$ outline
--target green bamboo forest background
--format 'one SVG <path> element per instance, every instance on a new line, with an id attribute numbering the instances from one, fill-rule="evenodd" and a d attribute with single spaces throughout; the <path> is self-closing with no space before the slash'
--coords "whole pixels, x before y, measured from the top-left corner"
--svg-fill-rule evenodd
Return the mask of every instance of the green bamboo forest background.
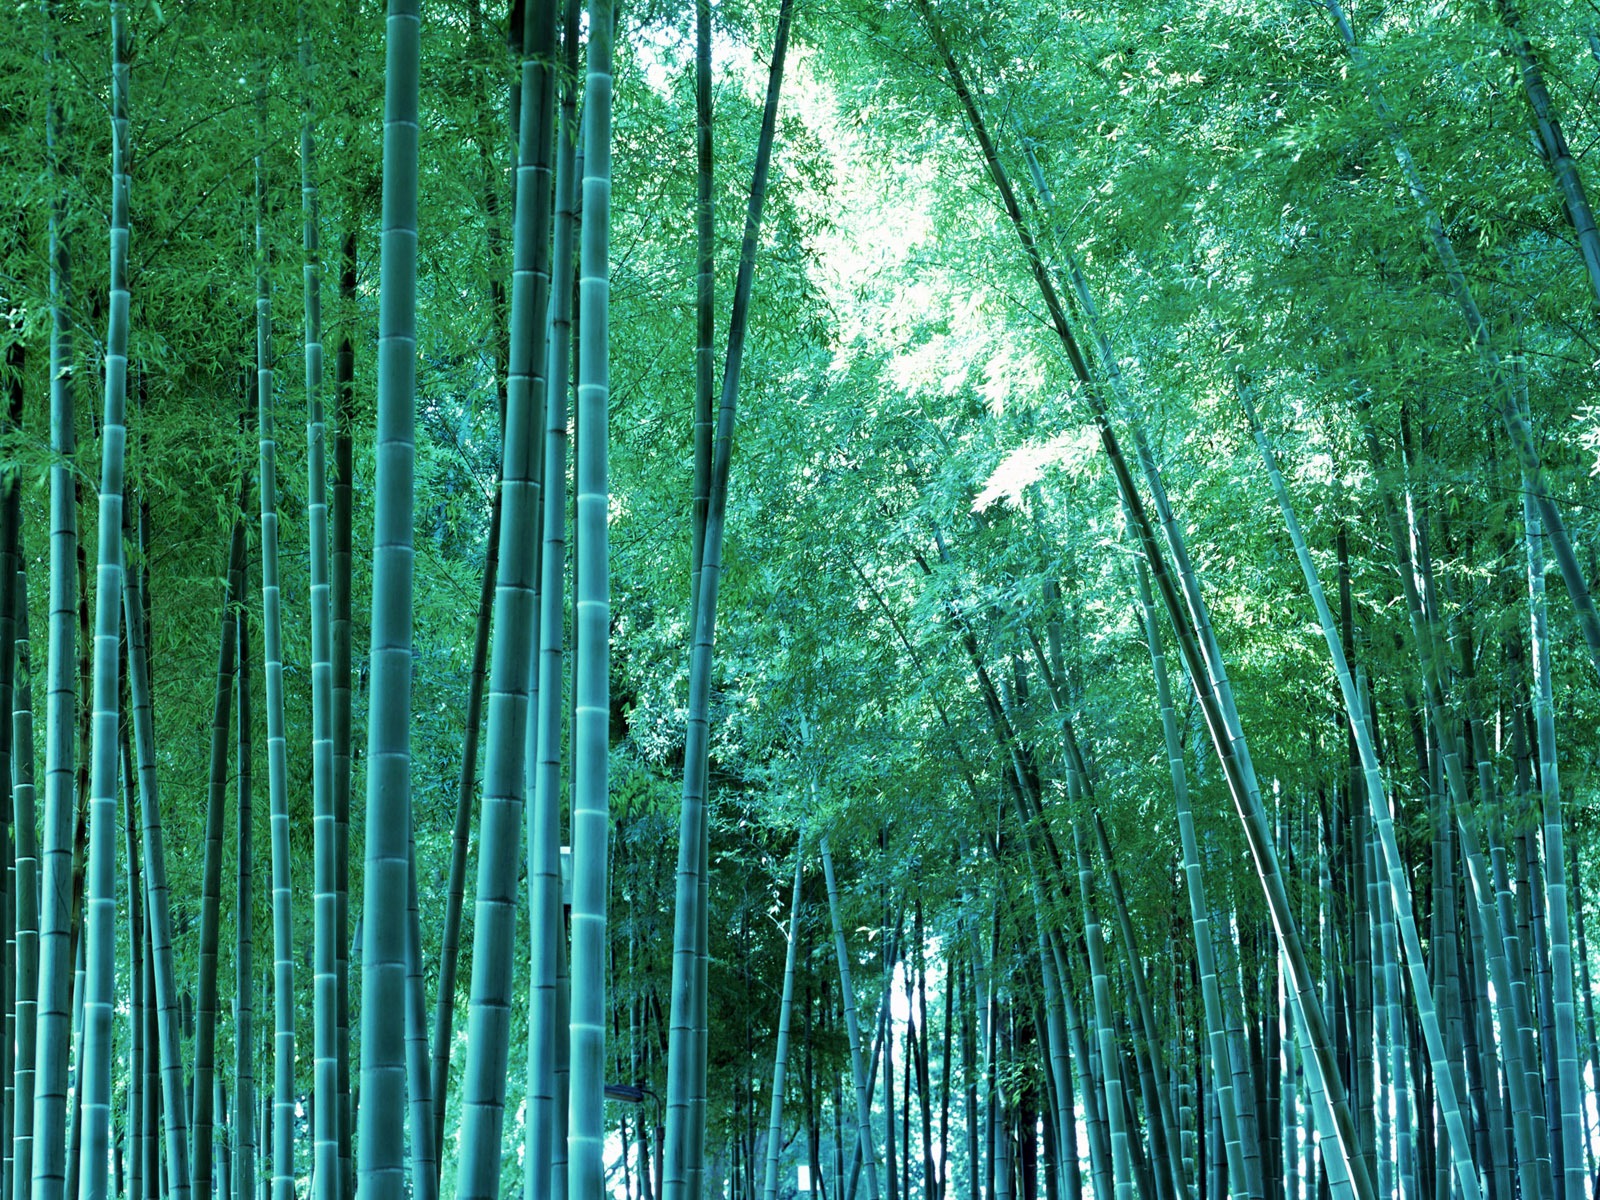
<path id="1" fill-rule="evenodd" d="M 1084 8 L 1050 0 L 471 0 L 41 1 L 0 7 L 0 1200 L 1260 1200 L 1600 1200 L 1600 1030 L 1589 931 L 1600 918 L 1600 236 L 1589 197 L 1600 130 L 1600 9 L 1587 0 L 1130 0 Z"/>

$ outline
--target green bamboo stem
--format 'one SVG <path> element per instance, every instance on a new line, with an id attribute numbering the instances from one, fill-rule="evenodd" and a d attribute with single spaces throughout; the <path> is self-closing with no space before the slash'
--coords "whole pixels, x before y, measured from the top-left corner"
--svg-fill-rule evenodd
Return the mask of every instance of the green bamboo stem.
<path id="1" fill-rule="evenodd" d="M 802 828 L 796 842 L 794 880 L 791 903 L 784 976 L 775 1051 L 764 1181 L 762 1195 L 764 1200 L 777 1200 L 779 1159 L 782 1143 L 782 1119 L 792 1008 L 799 944 L 799 917 L 801 904 L 804 833 Z"/>
<path id="2" fill-rule="evenodd" d="M 1115 1027 L 1100 924 L 1093 900 L 1093 875 L 1079 822 L 1072 822 L 1079 877 L 1079 889 L 1084 922 L 1084 938 L 1089 958 L 1095 1027 L 1103 1076 L 1102 1080 L 1110 1137 L 1115 1200 L 1132 1200 L 1134 1189 L 1129 1144 L 1130 1132 L 1125 1118 L 1121 1059 L 1115 1043 Z"/>
<path id="3" fill-rule="evenodd" d="M 1115 866 L 1111 843 L 1097 810 L 1093 817 L 1097 842 L 1106 871 L 1133 992 L 1137 1039 L 1142 1045 L 1137 1054 L 1144 1089 L 1155 1103 L 1147 1106 L 1146 1123 L 1150 1130 L 1151 1153 L 1166 1159 L 1156 1169 L 1166 1168 L 1172 1197 L 1184 1197 L 1189 1193 L 1175 1137 L 1176 1120 L 1170 1106 L 1166 1067 L 1159 1054 L 1155 1023 L 1142 961 L 1137 949 L 1134 932 L 1119 874 Z"/>
<path id="4" fill-rule="evenodd" d="M 537 644 L 536 579 L 544 364 L 540 351 L 549 291 L 550 174 L 553 137 L 555 0 L 537 0 L 524 8 L 519 144 L 514 215 L 509 361 L 500 490 L 502 534 L 496 577 L 478 873 L 475 900 L 475 942 L 467 1036 L 468 1054 L 462 1097 L 462 1136 L 457 1189 L 463 1200 L 498 1196 L 513 996 L 510 964 L 515 927 L 532 650 Z"/>
<path id="5" fill-rule="evenodd" d="M 291 863 L 287 744 L 284 708 L 281 591 L 279 575 L 274 376 L 269 245 L 266 218 L 267 67 L 263 61 L 256 96 L 260 144 L 256 159 L 255 206 L 257 391 L 262 600 L 262 628 L 269 805 L 269 837 L 272 883 L 274 1050 L 272 1200 L 294 1200 L 295 1017 Z"/>
<path id="6" fill-rule="evenodd" d="M 398 1200 L 405 1192 L 406 1065 L 403 1042 L 406 977 L 411 820 L 410 722 L 411 714 L 417 222 L 421 18 L 419 0 L 389 0 L 386 25 L 376 453 L 367 792 L 364 868 L 361 1037 L 361 1102 L 358 1112 L 358 1185 L 364 1200 Z M 427 1138 L 429 1129 L 413 1127 L 412 1138 Z"/>
<path id="7" fill-rule="evenodd" d="M 1236 1189 L 1242 1189 L 1246 1177 L 1233 1082 L 1233 1074 L 1211 930 L 1211 922 L 1189 796 L 1187 774 L 1166 662 L 1146 566 L 1142 560 L 1135 559 L 1136 579 L 1144 633 L 1152 664 L 1182 847 L 1182 866 L 1200 978 L 1212 1077 L 1227 1162 L 1228 1178 Z"/>
<path id="8" fill-rule="evenodd" d="M 50 522 L 44 802 L 42 838 L 37 1031 L 32 1103 L 18 1103 L 14 1176 L 29 1180 L 33 1200 L 62 1200 L 65 1165 L 67 1058 L 71 973 L 71 894 L 74 800 L 75 651 L 78 541 L 73 459 L 76 453 L 69 245 L 66 236 L 66 191 L 59 160 L 63 118 L 57 95 L 54 41 L 56 17 L 54 0 L 42 0 L 46 106 L 46 156 L 49 188 L 50 416 Z"/>
<path id="9" fill-rule="evenodd" d="M 530 726 L 535 751 L 530 757 L 532 802 L 528 813 L 531 904 L 528 1093 L 530 1117 L 526 1125 L 525 1200 L 549 1200 L 556 1184 L 552 1163 L 557 1132 L 556 1066 L 562 1031 L 556 1019 L 558 962 L 567 936 L 561 898 L 560 830 L 561 756 L 566 623 L 565 616 L 568 388 L 571 380 L 575 225 L 577 197 L 575 158 L 579 131 L 576 115 L 579 3 L 569 0 L 565 6 L 563 38 L 564 78 L 555 162 L 555 223 L 544 404 L 542 552 L 536 711 Z"/>
<path id="10" fill-rule="evenodd" d="M 1545 902 L 1549 927 L 1551 989 L 1555 1038 L 1545 1049 L 1547 1063 L 1553 1058 L 1557 1077 L 1564 1194 L 1567 1200 L 1583 1200 L 1587 1190 L 1584 1143 L 1584 1102 L 1578 1046 L 1563 823 L 1551 675 L 1548 619 L 1545 597 L 1545 566 L 1541 523 L 1524 477 L 1523 505 L 1534 678 L 1532 696 L 1539 761 L 1539 780 L 1543 822 Z"/>
<path id="11" fill-rule="evenodd" d="M 576 549 L 574 593 L 575 623 L 572 827 L 572 922 L 570 976 L 570 1042 L 567 1147 L 569 1196 L 584 1200 L 603 1192 L 606 905 L 609 827 L 610 603 L 608 520 L 609 370 L 609 259 L 614 22 L 612 0 L 593 0 L 590 6 L 585 109 L 585 141 L 579 281 L 578 416 L 581 434 L 575 457 Z"/>
<path id="12" fill-rule="evenodd" d="M 128 864 L 128 923 L 129 943 L 128 978 L 129 1004 L 128 1054 L 129 1069 L 126 1084 L 127 1110 L 125 1121 L 124 1176 L 125 1195 L 134 1200 L 142 1200 L 144 1193 L 143 1167 L 146 1132 L 144 1125 L 144 1088 L 149 1045 L 144 1037 L 147 996 L 145 985 L 145 951 L 147 940 L 142 894 L 132 746 L 129 715 L 125 704 L 120 724 L 124 835 L 124 846 Z"/>
<path id="13" fill-rule="evenodd" d="M 433 1106 L 430 1091 L 430 1065 L 428 1049 L 425 988 L 416 871 L 415 838 L 412 834 L 407 888 L 406 931 L 407 965 L 405 987 L 404 1033 L 406 1045 L 407 1082 L 411 1159 L 411 1194 L 414 1200 L 436 1200 L 439 1188 L 439 1168 L 435 1160 Z"/>
<path id="14" fill-rule="evenodd" d="M 1496 6 L 1518 65 L 1518 71 L 1534 120 L 1546 163 L 1559 188 L 1570 221 L 1577 236 L 1579 254 L 1596 301 L 1600 305 L 1600 235 L 1577 164 L 1567 143 L 1538 59 L 1528 38 L 1522 28 L 1521 15 L 1514 0 L 1496 0 Z"/>
<path id="15" fill-rule="evenodd" d="M 15 630 L 15 684 L 12 691 L 12 712 L 8 715 L 12 730 L 12 800 L 15 828 L 16 898 L 15 966 L 16 996 L 15 1104 L 12 1131 L 14 1195 L 21 1198 L 31 1186 L 31 1156 L 25 1156 L 25 1148 L 31 1144 L 39 980 L 39 881 L 35 786 L 34 735 L 31 676 L 32 661 L 28 619 L 26 558 L 21 549 L 19 530 L 14 574 L 5 584 L 14 588 L 17 599 Z"/>
<path id="16" fill-rule="evenodd" d="M 13 1116 L 17 1100 L 15 1059 L 17 994 L 16 954 L 18 890 L 12 825 L 14 820 L 13 715 L 16 685 L 18 608 L 26 605 L 26 592 L 18 587 L 21 514 L 19 468 L 0 469 L 0 926 L 4 944 L 0 959 L 0 1112 L 0 1197 L 15 1200 L 13 1169 Z M 6 350 L 5 363 L 10 373 L 6 411 L 0 411 L 0 433 L 10 435 L 21 427 L 25 354 L 20 342 Z"/>
<path id="17" fill-rule="evenodd" d="M 254 905 L 253 731 L 249 663 L 248 612 L 241 601 L 236 628 L 239 669 L 237 673 L 237 804 L 235 920 L 234 1079 L 236 1108 L 234 1189 L 231 1200 L 256 1200 L 257 1152 L 255 1048 Z M 240 598 L 244 595 L 247 564 L 241 568 Z"/>
<path id="18" fill-rule="evenodd" d="M 334 782 L 332 621 L 325 418 L 323 399 L 322 283 L 313 91 L 315 73 L 309 11 L 303 2 L 298 13 L 301 84 L 301 117 L 299 133 L 303 268 L 304 376 L 307 404 L 307 516 L 309 551 L 313 868 L 313 949 L 312 1184 L 315 1200 L 341 1200 L 343 1180 L 339 1167 L 338 958 L 338 854 Z"/>
<path id="19" fill-rule="evenodd" d="M 128 38 L 126 5 L 120 0 L 110 4 L 112 134 L 109 301 L 107 322 L 95 606 L 87 891 L 82 1058 L 78 1059 L 74 1097 L 81 1106 L 79 1186 L 72 1200 L 106 1200 L 111 1190 L 108 1172 L 112 1134 L 113 1006 L 115 1001 L 116 905 L 115 862 L 119 752 L 122 544 L 126 434 L 125 424 L 130 297 L 128 289 L 129 196 Z"/>
<path id="20" fill-rule="evenodd" d="M 338 1076 L 338 1126 L 340 1167 L 345 1199 L 355 1194 L 350 1046 L 349 931 L 349 845 L 352 720 L 352 598 L 351 594 L 353 469 L 354 350 L 350 329 L 355 309 L 357 284 L 356 235 L 352 227 L 342 238 L 338 287 L 344 320 L 335 357 L 335 395 L 336 415 L 331 516 L 331 609 L 333 788 L 336 874 L 336 1049 Z"/>

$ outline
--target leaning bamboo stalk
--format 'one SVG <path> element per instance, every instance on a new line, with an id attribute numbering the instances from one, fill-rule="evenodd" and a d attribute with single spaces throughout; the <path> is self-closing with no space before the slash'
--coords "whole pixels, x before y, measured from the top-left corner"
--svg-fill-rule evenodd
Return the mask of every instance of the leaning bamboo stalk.
<path id="1" fill-rule="evenodd" d="M 1399 938 L 1408 970 L 1416 1009 L 1433 1073 L 1435 1094 L 1448 1135 L 1451 1156 L 1460 1189 L 1469 1200 L 1476 1200 L 1481 1194 L 1473 1147 L 1457 1094 L 1455 1071 L 1437 1014 L 1412 907 L 1409 877 L 1399 849 L 1388 794 L 1363 706 L 1345 655 L 1339 633 L 1284 483 L 1271 442 L 1257 416 L 1243 377 L 1239 378 L 1239 397 L 1252 429 L 1318 617 L 1358 749 L 1371 815 L 1395 912 Z"/>
<path id="2" fill-rule="evenodd" d="M 1182 866 L 1199 971 L 1211 1069 L 1230 1180 L 1241 1188 L 1246 1177 L 1233 1083 L 1233 1074 L 1211 930 L 1211 922 L 1189 796 L 1187 774 L 1165 657 L 1145 563 L 1135 559 L 1137 588 L 1145 636 L 1155 681 L 1182 848 Z"/>
<path id="3" fill-rule="evenodd" d="M 1539 61 L 1522 26 L 1521 15 L 1514 0 L 1496 0 L 1496 6 L 1518 65 L 1518 71 L 1544 153 L 1545 161 L 1561 192 L 1564 205 L 1578 240 L 1578 250 L 1596 301 L 1600 305 L 1600 233 L 1577 165 L 1564 134 Z"/>
<path id="4" fill-rule="evenodd" d="M 926 0 L 916 3 L 964 111 L 1048 309 L 1050 319 L 1090 408 L 1119 492 L 1127 504 L 1162 601 L 1177 634 L 1180 651 L 1237 812 L 1276 935 L 1284 949 L 1295 1019 L 1304 1024 L 1311 1065 L 1319 1077 L 1317 1093 L 1326 1103 L 1315 1115 L 1324 1134 L 1332 1186 L 1369 1200 L 1373 1189 L 1360 1154 L 1326 1019 L 1277 862 L 1241 729 L 1231 703 L 1218 696 L 1218 678 L 1209 668 L 1191 617 L 1186 613 L 1111 422 L 1110 413 L 1065 314 L 1060 298 L 975 100 L 945 37 Z"/>
<path id="5" fill-rule="evenodd" d="M 1524 480 L 1523 503 L 1534 679 L 1532 697 L 1539 764 L 1539 786 L 1543 819 L 1545 904 L 1547 908 L 1554 1042 L 1546 1047 L 1546 1062 L 1553 1060 L 1557 1076 L 1564 1193 L 1570 1200 L 1580 1200 L 1586 1189 L 1584 1110 L 1580 1062 L 1578 1052 L 1566 861 L 1551 676 L 1548 619 L 1545 597 L 1545 566 L 1541 525 Z"/>
<path id="6" fill-rule="evenodd" d="M 791 903 L 783 988 L 781 997 L 775 1054 L 763 1192 L 763 1200 L 776 1200 L 778 1188 L 778 1169 L 782 1136 L 782 1117 L 793 997 L 799 942 L 799 918 L 801 899 L 804 843 L 803 828 L 796 841 L 794 880 Z"/>
<path id="7" fill-rule="evenodd" d="M 408 946 L 407 904 L 412 810 L 410 756 L 415 425 L 416 273 L 421 18 L 419 0 L 388 0 L 386 32 L 377 402 L 377 458 L 374 515 L 366 833 L 364 863 L 361 1040 L 361 1102 L 358 1112 L 358 1187 L 365 1200 L 398 1200 L 405 1193 L 406 1064 L 403 1034 Z M 427 1138 L 429 1129 L 412 1128 L 413 1139 Z"/>
<path id="8" fill-rule="evenodd" d="M 249 668 L 248 613 L 241 602 L 236 629 L 238 643 L 237 704 L 237 763 L 236 884 L 235 901 L 234 1084 L 236 1108 L 234 1190 L 231 1200 L 256 1200 L 257 1152 L 257 1099 L 254 1050 L 255 1040 L 254 911 L 253 721 Z M 241 569 L 241 599 L 247 570 Z"/>

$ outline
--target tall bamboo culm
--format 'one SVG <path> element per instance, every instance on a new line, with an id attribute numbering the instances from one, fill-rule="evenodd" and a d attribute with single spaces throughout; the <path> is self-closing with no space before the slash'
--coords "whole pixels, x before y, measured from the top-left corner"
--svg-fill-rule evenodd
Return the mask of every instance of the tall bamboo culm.
<path id="1" fill-rule="evenodd" d="M 73 460 L 76 452 L 69 250 L 64 229 L 67 218 L 64 180 L 58 163 L 63 121 L 57 94 L 54 45 L 56 16 L 54 0 L 41 3 L 46 97 L 46 155 L 50 194 L 49 237 L 50 359 L 50 523 L 44 803 L 40 868 L 40 912 L 36 1054 L 30 1102 L 18 1103 L 14 1143 L 14 1174 L 29 1181 L 33 1200 L 61 1200 L 65 1174 L 67 1054 L 71 972 L 70 909 L 73 842 L 76 695 L 77 523 Z"/>
<path id="2" fill-rule="evenodd" d="M 603 1160 L 609 804 L 609 668 L 610 596 L 608 522 L 609 354 L 609 254 L 614 21 L 612 0 L 592 0 L 589 10 L 589 34 L 584 112 L 585 136 L 579 281 L 578 420 L 581 433 L 575 458 L 575 626 L 572 827 L 572 907 L 569 1089 L 567 1141 L 569 1197 L 579 1200 L 603 1194 L 605 1186 Z"/>
<path id="3" fill-rule="evenodd" d="M 115 849 L 118 832 L 117 796 L 120 743 L 120 604 L 123 578 L 122 545 L 126 432 L 125 423 L 130 298 L 128 288 L 129 196 L 128 36 L 126 4 L 115 0 L 110 5 L 112 135 L 109 300 L 107 323 L 95 607 L 87 888 L 83 1057 L 75 1069 L 82 1110 L 80 1185 L 82 1200 L 105 1200 L 109 1193 L 116 931 Z"/>
<path id="4" fill-rule="evenodd" d="M 418 0 L 389 0 L 386 36 L 375 485 L 367 792 L 364 869 L 358 1186 L 365 1200 L 399 1200 L 405 1194 L 406 1068 L 403 1019 L 408 955 L 407 905 L 411 859 L 410 734 L 415 426 L 416 277 L 421 14 Z M 431 1130 L 412 1129 L 412 1137 L 431 1137 Z"/>
<path id="5" fill-rule="evenodd" d="M 338 988 L 338 853 L 334 790 L 332 619 L 325 417 L 322 391 L 324 375 L 319 208 L 315 150 L 314 65 L 309 7 L 302 2 L 298 13 L 301 84 L 301 118 L 299 134 L 302 235 L 304 378 L 307 407 L 307 519 L 309 542 L 309 588 L 313 842 L 313 956 L 312 1183 L 315 1200 L 341 1200 L 343 1180 L 339 1167 Z"/>
<path id="6" fill-rule="evenodd" d="M 553 123 L 555 0 L 533 0 L 523 8 L 522 46 L 508 373 L 500 488 L 502 534 L 497 565 L 474 923 L 475 932 L 457 1185 L 462 1200 L 488 1200 L 499 1195 L 507 1069 L 514 1006 L 511 968 L 516 918 L 531 666 L 538 614 L 534 606 L 543 425 L 542 341 L 549 286 L 550 175 Z M 548 1114 L 532 1110 L 530 1121 L 548 1121 Z"/>

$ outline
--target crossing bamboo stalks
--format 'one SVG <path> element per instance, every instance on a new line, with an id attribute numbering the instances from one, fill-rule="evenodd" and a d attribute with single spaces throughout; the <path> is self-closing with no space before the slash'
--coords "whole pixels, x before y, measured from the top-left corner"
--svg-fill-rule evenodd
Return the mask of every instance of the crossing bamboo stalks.
<path id="1" fill-rule="evenodd" d="M 154 1060 L 159 1062 L 160 1102 L 167 1164 L 167 1196 L 174 1200 L 189 1200 L 191 1175 L 188 1159 L 188 1117 L 178 992 L 175 972 L 170 905 L 149 678 L 149 663 L 140 572 L 127 573 L 122 591 L 127 644 L 129 697 L 138 775 L 151 972 L 147 997 L 153 995 L 152 1013 L 158 1038 Z M 153 1187 L 156 1178 L 147 1162 L 146 1178 Z M 149 1105 L 158 1099 L 149 1082 Z M 47 1036 L 41 1026 L 39 1037 Z"/>
<path id="2" fill-rule="evenodd" d="M 1360 1155 L 1330 1035 L 1268 831 L 1246 745 L 1231 704 L 1218 697 L 1219 677 L 1210 669 L 1194 624 L 1180 599 L 1095 381 L 1066 317 L 1057 292 L 981 114 L 944 35 L 925 0 L 918 0 L 918 8 L 982 151 L 982 155 L 1050 313 L 1051 321 L 1092 412 L 1103 449 L 1111 466 L 1121 498 L 1127 504 L 1164 607 L 1178 637 L 1180 651 L 1243 829 L 1255 872 L 1262 887 L 1276 935 L 1284 949 L 1295 1019 L 1305 1025 L 1311 1066 L 1317 1076 L 1317 1095 L 1326 1100 L 1315 1116 L 1326 1138 L 1332 1186 L 1349 1190 L 1360 1200 L 1370 1200 L 1373 1190 Z"/>
<path id="3" fill-rule="evenodd" d="M 1434 251 L 1462 316 L 1501 415 L 1516 459 L 1534 501 L 1570 597 L 1594 667 L 1600 673 L 1600 618 L 1578 563 L 1562 516 L 1549 490 L 1529 422 L 1521 411 L 1509 370 L 1495 348 L 1492 332 L 1482 312 L 1399 126 L 1384 97 L 1380 74 L 1359 45 L 1339 0 L 1323 0 L 1362 82 L 1370 104 L 1383 126 L 1410 193 L 1421 215 Z"/>
<path id="4" fill-rule="evenodd" d="M 210 735 L 207 803 L 200 922 L 200 953 L 194 1070 L 194 1114 L 191 1150 L 191 1188 L 195 1195 L 209 1195 L 212 1182 L 212 1127 L 215 1114 L 213 1110 L 218 989 L 217 981 L 224 818 L 228 778 L 228 757 L 232 696 L 237 665 L 237 607 L 242 597 L 245 532 L 242 513 L 235 519 L 230 543 L 228 575 L 224 589 L 216 687 Z"/>
<path id="5" fill-rule="evenodd" d="M 695 538 L 696 560 L 691 564 L 693 634 L 682 809 L 680 819 L 668 1061 L 665 1200 L 698 1200 L 697 1173 L 704 1155 L 704 1033 L 708 844 L 709 719 L 712 661 L 736 410 L 756 261 L 794 0 L 780 0 L 732 307 L 703 526 Z M 700 233 L 697 321 L 706 324 L 711 285 L 706 227 L 710 223 L 709 195 L 703 195 L 697 211 Z M 703 329 L 697 348 L 697 389 L 709 378 L 709 336 Z M 699 107 L 701 158 L 710 157 L 708 98 Z M 696 445 L 703 448 L 709 411 L 697 411 Z M 710 87 L 703 66 L 697 77 L 697 89 Z M 702 161 L 702 193 L 709 186 Z"/>
<path id="6" fill-rule="evenodd" d="M 804 837 L 803 828 L 796 841 L 794 879 L 787 942 L 784 978 L 775 1051 L 767 1148 L 762 1196 L 766 1200 L 776 1200 L 778 1187 L 778 1170 L 782 1139 L 782 1120 L 792 1008 L 799 942 L 799 918 L 801 901 Z"/>
<path id="7" fill-rule="evenodd" d="M 421 17 L 418 0 L 389 0 L 386 31 L 375 487 L 367 792 L 364 868 L 358 1187 L 365 1200 L 398 1200 L 405 1193 L 406 1073 L 403 1014 L 406 988 L 411 817 L 410 740 L 416 363 L 416 288 Z M 413 1139 L 427 1138 L 430 1129 L 412 1128 Z"/>
<path id="8" fill-rule="evenodd" d="M 867 1182 L 869 1200 L 880 1200 L 875 1143 L 873 1136 L 868 1085 L 862 1053 L 860 1033 L 850 969 L 850 956 L 842 922 L 834 870 L 827 834 L 819 836 L 818 846 L 823 866 L 840 981 L 840 991 L 850 1055 L 852 1079 L 856 1096 L 855 1116 L 858 1145 L 864 1148 L 862 1155 Z M 815 782 L 809 785 L 814 801 L 816 796 Z"/>

